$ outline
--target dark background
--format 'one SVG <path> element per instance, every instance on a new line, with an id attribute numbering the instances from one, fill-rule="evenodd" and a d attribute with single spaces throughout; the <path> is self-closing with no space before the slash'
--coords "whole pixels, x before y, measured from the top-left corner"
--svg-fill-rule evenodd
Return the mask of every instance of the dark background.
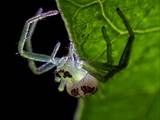
<path id="1" fill-rule="evenodd" d="M 1 61 L 1 65 L 5 66 L 3 70 L 5 74 L 2 74 L 6 77 L 2 77 L 5 82 L 3 91 L 5 94 L 4 98 L 5 101 L 3 105 L 5 106 L 3 110 L 8 114 L 4 117 L 18 118 L 22 119 L 28 118 L 32 119 L 45 117 L 45 120 L 49 119 L 56 120 L 72 120 L 77 103 L 77 99 L 72 97 L 68 95 L 66 91 L 60 93 L 57 88 L 59 84 L 54 82 L 54 69 L 44 74 L 40 75 L 34 75 L 30 70 L 27 63 L 27 60 L 23 58 L 17 54 L 17 47 L 18 43 L 25 21 L 33 16 L 41 6 L 44 11 L 52 10 L 57 9 L 56 4 L 54 0 L 23 0 L 19 1 L 15 0 L 13 1 L 6 1 L 9 2 L 5 4 L 3 10 L 4 16 L 3 18 L 5 22 L 3 31 L 6 31 L 4 43 L 1 43 L 1 48 L 3 48 L 2 54 L 4 53 L 3 57 L 5 61 L 3 64 Z M 53 50 L 55 44 L 59 41 L 63 44 L 62 45 L 58 54 L 59 58 L 67 53 L 67 47 L 69 42 L 67 33 L 62 19 L 60 15 L 55 16 L 40 21 L 33 36 L 33 47 L 35 52 L 46 54 L 50 55 Z"/>

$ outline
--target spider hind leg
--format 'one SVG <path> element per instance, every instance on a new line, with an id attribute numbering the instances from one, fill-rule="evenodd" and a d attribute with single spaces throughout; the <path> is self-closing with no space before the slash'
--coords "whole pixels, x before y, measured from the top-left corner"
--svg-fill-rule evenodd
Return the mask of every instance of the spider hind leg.
<path id="1" fill-rule="evenodd" d="M 113 64 L 112 51 L 112 46 L 111 41 L 107 33 L 107 31 L 105 27 L 103 25 L 102 29 L 102 33 L 105 41 L 106 41 L 107 47 L 107 52 L 106 50 L 107 54 L 107 63 L 108 65 L 112 65 Z"/>
<path id="2" fill-rule="evenodd" d="M 120 61 L 119 59 L 119 64 L 117 65 L 112 65 L 112 66 L 111 68 L 105 76 L 106 79 L 108 80 L 110 78 L 116 73 L 127 67 L 131 52 L 132 45 L 134 40 L 134 33 L 131 27 L 128 22 L 128 21 L 122 11 L 118 8 L 117 7 L 117 12 L 120 17 L 122 20 L 125 26 L 128 31 L 129 37 L 126 45 L 121 56 Z M 110 55 L 106 55 L 109 56 L 110 56 L 111 58 L 111 53 L 109 53 Z M 107 49 L 109 49 L 108 47 Z"/>

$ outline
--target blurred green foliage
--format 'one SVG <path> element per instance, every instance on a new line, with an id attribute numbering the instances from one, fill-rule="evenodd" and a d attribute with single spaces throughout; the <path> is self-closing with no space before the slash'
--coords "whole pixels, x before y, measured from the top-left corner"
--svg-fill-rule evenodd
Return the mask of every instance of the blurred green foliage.
<path id="1" fill-rule="evenodd" d="M 71 39 L 72 39 L 74 43 L 80 58 L 89 61 L 102 62 L 106 62 L 106 44 L 103 38 L 101 31 L 102 26 L 106 27 L 111 40 L 112 40 L 114 64 L 117 64 L 126 43 L 128 36 L 126 29 L 120 18 L 116 12 L 116 8 L 119 7 L 123 11 L 135 33 L 135 39 L 132 50 L 130 61 L 128 67 L 122 71 L 117 74 L 106 83 L 100 83 L 99 90 L 95 95 L 85 98 L 81 99 L 75 115 L 75 120 L 160 120 L 160 1 L 158 0 L 90 0 L 56 0 L 60 11 Z"/>

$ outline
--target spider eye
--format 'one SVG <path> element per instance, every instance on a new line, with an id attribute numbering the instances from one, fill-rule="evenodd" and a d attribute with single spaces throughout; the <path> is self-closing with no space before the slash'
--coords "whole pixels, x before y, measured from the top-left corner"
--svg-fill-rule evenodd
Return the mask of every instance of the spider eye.
<path id="1" fill-rule="evenodd" d="M 82 80 L 78 82 L 71 85 L 68 84 L 66 87 L 67 87 L 67 92 L 72 96 L 77 97 L 81 97 L 88 96 L 94 94 L 97 90 L 98 86 L 98 82 L 96 78 L 89 74 L 87 74 Z"/>

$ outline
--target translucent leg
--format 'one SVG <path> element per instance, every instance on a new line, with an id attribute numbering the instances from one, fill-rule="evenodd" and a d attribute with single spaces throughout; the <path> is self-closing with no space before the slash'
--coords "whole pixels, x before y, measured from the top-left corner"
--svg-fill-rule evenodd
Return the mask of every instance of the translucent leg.
<path id="1" fill-rule="evenodd" d="M 34 53 L 30 51 L 26 51 L 24 50 L 25 42 L 31 39 L 33 32 L 38 21 L 47 17 L 57 15 L 58 13 L 58 11 L 57 10 L 51 11 L 44 13 L 42 13 L 42 9 L 40 9 L 37 13 L 37 15 L 26 21 L 25 25 L 24 26 L 20 40 L 18 46 L 18 50 L 21 56 L 22 56 L 29 59 L 36 61 L 44 62 L 48 62 L 50 59 L 50 57 L 46 55 Z M 32 24 L 32 28 L 31 26 Z"/>
<path id="2" fill-rule="evenodd" d="M 60 43 L 59 41 L 55 46 L 55 47 L 51 55 L 51 60 L 54 64 L 55 59 L 54 59 L 58 51 L 61 44 Z"/>
<path id="3" fill-rule="evenodd" d="M 102 29 L 102 33 L 105 40 L 107 44 L 107 52 L 106 50 L 107 54 L 107 63 L 108 65 L 112 65 L 113 64 L 112 53 L 112 49 L 111 40 L 110 40 L 105 27 L 103 25 Z"/>
<path id="4" fill-rule="evenodd" d="M 111 43 L 107 34 L 105 27 L 102 27 L 102 34 L 107 44 L 107 63 L 103 63 L 91 62 L 90 61 L 86 63 L 87 62 L 84 62 L 83 67 L 83 68 L 87 69 L 91 74 L 92 72 L 92 75 L 97 77 L 97 78 L 103 82 L 108 82 L 106 81 L 110 79 L 108 78 L 110 78 L 118 72 L 122 70 L 126 67 L 127 67 L 129 61 L 131 50 L 133 44 L 134 38 L 134 34 L 131 27 L 130 26 L 126 18 L 122 12 L 119 8 L 117 8 L 117 12 L 118 14 L 121 18 L 122 19 L 125 26 L 128 31 L 129 35 L 129 37 L 126 45 L 119 61 L 119 64 L 117 65 L 113 65 L 112 54 Z M 104 80 L 101 79 L 104 78 Z M 106 72 L 107 70 L 107 74 Z"/>
<path id="5" fill-rule="evenodd" d="M 40 8 L 36 14 L 37 15 L 33 18 L 35 18 L 38 20 L 34 20 L 32 17 L 31 19 L 35 21 L 33 22 L 31 22 L 28 26 L 28 30 L 26 30 L 27 34 L 26 32 L 24 36 L 23 34 L 22 32 L 22 36 L 24 37 L 21 37 L 21 38 L 25 37 L 19 41 L 24 40 L 21 42 L 19 42 L 19 46 L 20 47 L 19 49 L 23 50 L 24 44 L 26 41 L 25 47 L 28 53 L 27 55 L 23 53 L 22 57 L 23 55 L 23 57 L 26 56 L 27 56 L 28 60 L 29 66 L 33 73 L 37 74 L 41 74 L 45 72 L 46 72 L 54 67 L 56 67 L 54 66 L 56 65 L 51 62 L 48 61 L 52 58 L 51 57 L 44 55 L 32 53 L 32 47 L 31 40 L 32 34 L 33 34 L 38 21 L 39 20 L 37 16 L 41 16 L 39 15 L 42 14 L 42 9 Z M 41 61 L 43 60 L 43 62 L 48 62 L 39 67 L 36 67 L 35 61 L 33 60 L 36 60 L 37 61 L 36 59 L 40 59 L 38 61 Z M 56 47 L 56 53 L 54 48 L 54 52 L 53 50 L 54 54 L 56 54 L 58 50 Z M 43 58 L 42 60 L 41 58 L 42 56 Z M 21 44 L 20 43 L 23 43 L 23 45 Z M 29 18 L 28 22 L 30 20 Z M 20 51 L 23 52 L 25 51 Z M 53 57 L 52 59 L 54 59 Z M 25 27 L 24 28 L 25 30 Z"/>
<path id="6" fill-rule="evenodd" d="M 125 26 L 128 31 L 129 35 L 129 37 L 126 45 L 123 52 L 121 57 L 119 61 L 119 64 L 117 66 L 113 66 L 111 70 L 110 68 L 110 70 L 105 76 L 106 80 L 107 79 L 113 76 L 113 75 L 126 67 L 127 67 L 129 60 L 131 52 L 131 49 L 133 44 L 134 38 L 134 34 L 131 27 L 130 26 L 128 22 L 128 21 L 125 16 L 119 8 L 117 8 L 117 12 L 118 14 L 121 18 L 122 19 Z"/>
<path id="7" fill-rule="evenodd" d="M 60 46 L 60 43 L 57 43 L 50 58 L 50 61 L 47 62 L 40 66 L 41 67 L 36 67 L 35 61 L 33 60 L 28 59 L 30 60 L 28 60 L 30 69 L 31 69 L 33 73 L 37 74 L 41 74 L 47 72 L 48 71 L 57 65 L 61 62 L 62 58 L 59 58 L 55 59 L 55 54 L 56 55 L 58 50 Z M 32 50 L 29 48 L 30 46 L 29 47 L 25 46 L 27 47 L 30 52 Z M 30 43 L 31 42 L 27 43 L 30 44 Z M 52 56 L 53 54 L 54 56 Z"/>
<path id="8" fill-rule="evenodd" d="M 119 62 L 119 66 L 124 67 L 126 67 L 128 64 L 129 59 L 131 51 L 132 46 L 134 39 L 134 33 L 128 22 L 128 21 L 125 16 L 119 8 L 117 8 L 117 12 L 122 19 L 128 31 L 129 35 L 129 37 L 125 48 L 123 52 Z"/>

